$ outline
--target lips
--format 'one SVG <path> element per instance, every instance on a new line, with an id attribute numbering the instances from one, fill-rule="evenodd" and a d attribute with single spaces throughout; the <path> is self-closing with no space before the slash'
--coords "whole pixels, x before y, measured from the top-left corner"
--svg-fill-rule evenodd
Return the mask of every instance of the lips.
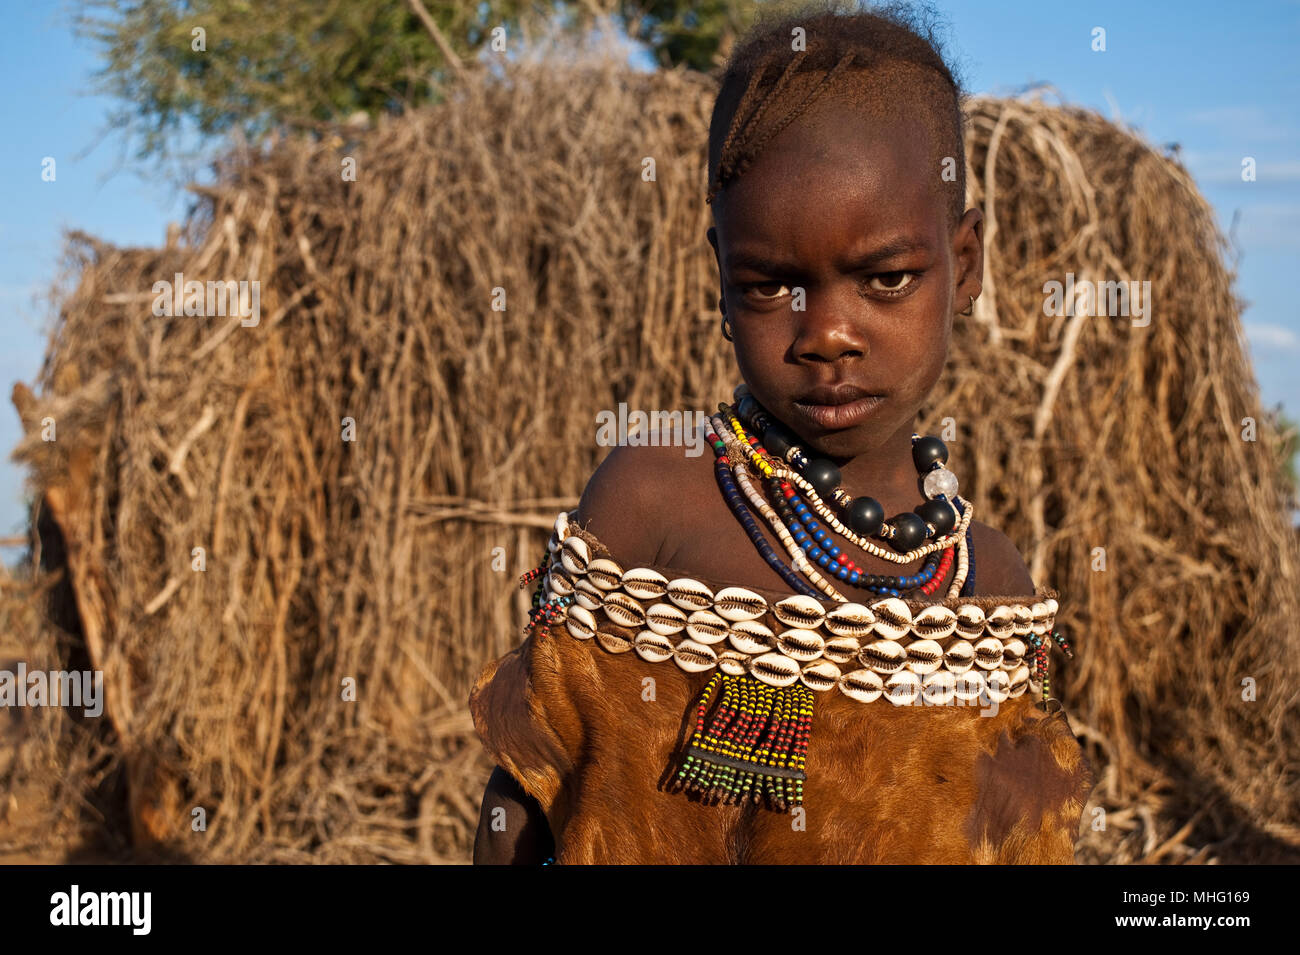
<path id="1" fill-rule="evenodd" d="M 819 386 L 793 399 L 794 408 L 812 424 L 827 431 L 852 427 L 860 423 L 872 414 L 884 401 L 883 396 L 852 385 Z"/>

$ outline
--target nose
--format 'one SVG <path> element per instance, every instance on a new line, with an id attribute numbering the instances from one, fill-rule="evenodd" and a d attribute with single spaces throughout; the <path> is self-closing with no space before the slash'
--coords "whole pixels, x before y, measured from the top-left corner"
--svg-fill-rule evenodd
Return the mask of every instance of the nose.
<path id="1" fill-rule="evenodd" d="M 791 350 L 798 360 L 813 363 L 832 363 L 845 358 L 863 358 L 869 353 L 865 307 L 860 296 L 813 295 L 809 292 L 806 311 L 796 314 L 799 318 L 798 330 Z"/>

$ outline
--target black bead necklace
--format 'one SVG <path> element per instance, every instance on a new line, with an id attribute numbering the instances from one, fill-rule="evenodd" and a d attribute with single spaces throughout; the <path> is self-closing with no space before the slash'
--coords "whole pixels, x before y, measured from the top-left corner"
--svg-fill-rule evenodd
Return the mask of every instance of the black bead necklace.
<path id="1" fill-rule="evenodd" d="M 771 416 L 742 384 L 735 390 L 736 412 L 743 423 L 755 433 L 768 453 L 787 464 L 815 489 L 816 494 L 839 512 L 844 524 L 856 534 L 885 542 L 900 553 L 913 550 L 927 540 L 949 534 L 956 526 L 960 516 L 952 502 L 957 496 L 958 483 L 955 475 L 947 469 L 948 449 L 939 437 L 913 434 L 912 454 L 927 500 L 909 512 L 903 512 L 885 521 L 883 508 L 877 500 L 868 496 L 853 497 L 841 486 L 842 474 L 833 462 L 824 458 L 810 458 L 789 429 Z"/>

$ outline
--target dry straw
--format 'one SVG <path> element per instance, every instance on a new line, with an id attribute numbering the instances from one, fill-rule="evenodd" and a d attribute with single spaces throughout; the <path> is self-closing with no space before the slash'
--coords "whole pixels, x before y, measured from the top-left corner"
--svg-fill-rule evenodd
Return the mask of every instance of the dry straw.
<path id="1" fill-rule="evenodd" d="M 8 612 L 21 617 L 38 587 L 55 587 L 66 629 L 28 615 L 21 646 L 29 660 L 89 658 L 107 674 L 108 716 L 95 725 L 50 713 L 0 783 L 45 795 L 2 823 L 0 848 L 39 850 L 38 824 L 78 817 L 85 836 L 203 861 L 466 861 L 488 768 L 464 705 L 480 665 L 517 644 L 525 614 L 515 576 L 537 561 L 553 514 L 574 502 L 605 450 L 594 442 L 599 409 L 708 408 L 728 396 L 737 372 L 716 325 L 717 289 L 702 188 L 711 81 L 681 72 L 638 74 L 608 61 L 566 66 L 522 61 L 496 80 L 473 74 L 449 103 L 384 122 L 357 142 L 291 143 L 228 155 L 182 231 L 163 249 L 115 249 L 78 234 L 69 244 L 77 286 L 63 301 L 36 396 L 15 389 L 28 434 L 18 450 L 41 495 L 43 573 L 31 584 L 7 583 Z M 1089 808 L 1080 855 L 1085 861 L 1265 859 L 1297 851 L 1296 714 L 1300 572 L 1276 463 L 1276 435 L 1262 414 L 1212 213 L 1181 166 L 1097 115 L 1034 101 L 976 100 L 970 108 L 971 201 L 987 213 L 988 274 L 974 317 L 957 321 L 950 366 L 920 427 L 955 418 L 954 454 L 980 515 L 1020 544 L 1038 582 L 1058 588 L 1078 656 L 1055 685 L 1102 777 L 1093 804 L 1108 810 L 1103 831 Z M 260 280 L 262 321 L 152 316 L 150 287 L 178 272 L 196 280 Z M 1045 317 L 1043 284 L 1075 278 L 1149 280 L 1155 307 L 1146 329 L 1122 318 Z M 1246 416 L 1260 421 L 1259 442 L 1241 440 Z M 342 180 L 343 157 L 356 159 L 357 182 Z M 57 421 L 57 441 L 41 440 L 44 417 Z M 1258 682 L 1257 701 L 1242 701 L 1245 677 Z M 195 807 L 206 810 L 206 832 L 192 829 Z"/>

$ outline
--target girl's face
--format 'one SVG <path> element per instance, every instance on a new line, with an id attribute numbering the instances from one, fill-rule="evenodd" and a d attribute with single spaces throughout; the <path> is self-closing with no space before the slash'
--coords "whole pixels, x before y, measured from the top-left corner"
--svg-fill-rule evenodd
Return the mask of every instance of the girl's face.
<path id="1" fill-rule="evenodd" d="M 953 233 L 948 230 L 947 197 L 956 184 L 941 180 L 942 167 L 922 124 L 869 118 L 847 111 L 830 100 L 815 106 L 779 134 L 713 202 L 716 227 L 707 233 L 718 260 L 726 316 L 731 320 L 739 370 L 757 400 L 820 453 L 842 461 L 889 445 L 904 430 L 909 444 L 915 416 L 943 370 L 954 311 L 966 308 L 969 295 L 979 295 L 982 266 L 982 225 L 980 212 L 969 209 Z"/>

